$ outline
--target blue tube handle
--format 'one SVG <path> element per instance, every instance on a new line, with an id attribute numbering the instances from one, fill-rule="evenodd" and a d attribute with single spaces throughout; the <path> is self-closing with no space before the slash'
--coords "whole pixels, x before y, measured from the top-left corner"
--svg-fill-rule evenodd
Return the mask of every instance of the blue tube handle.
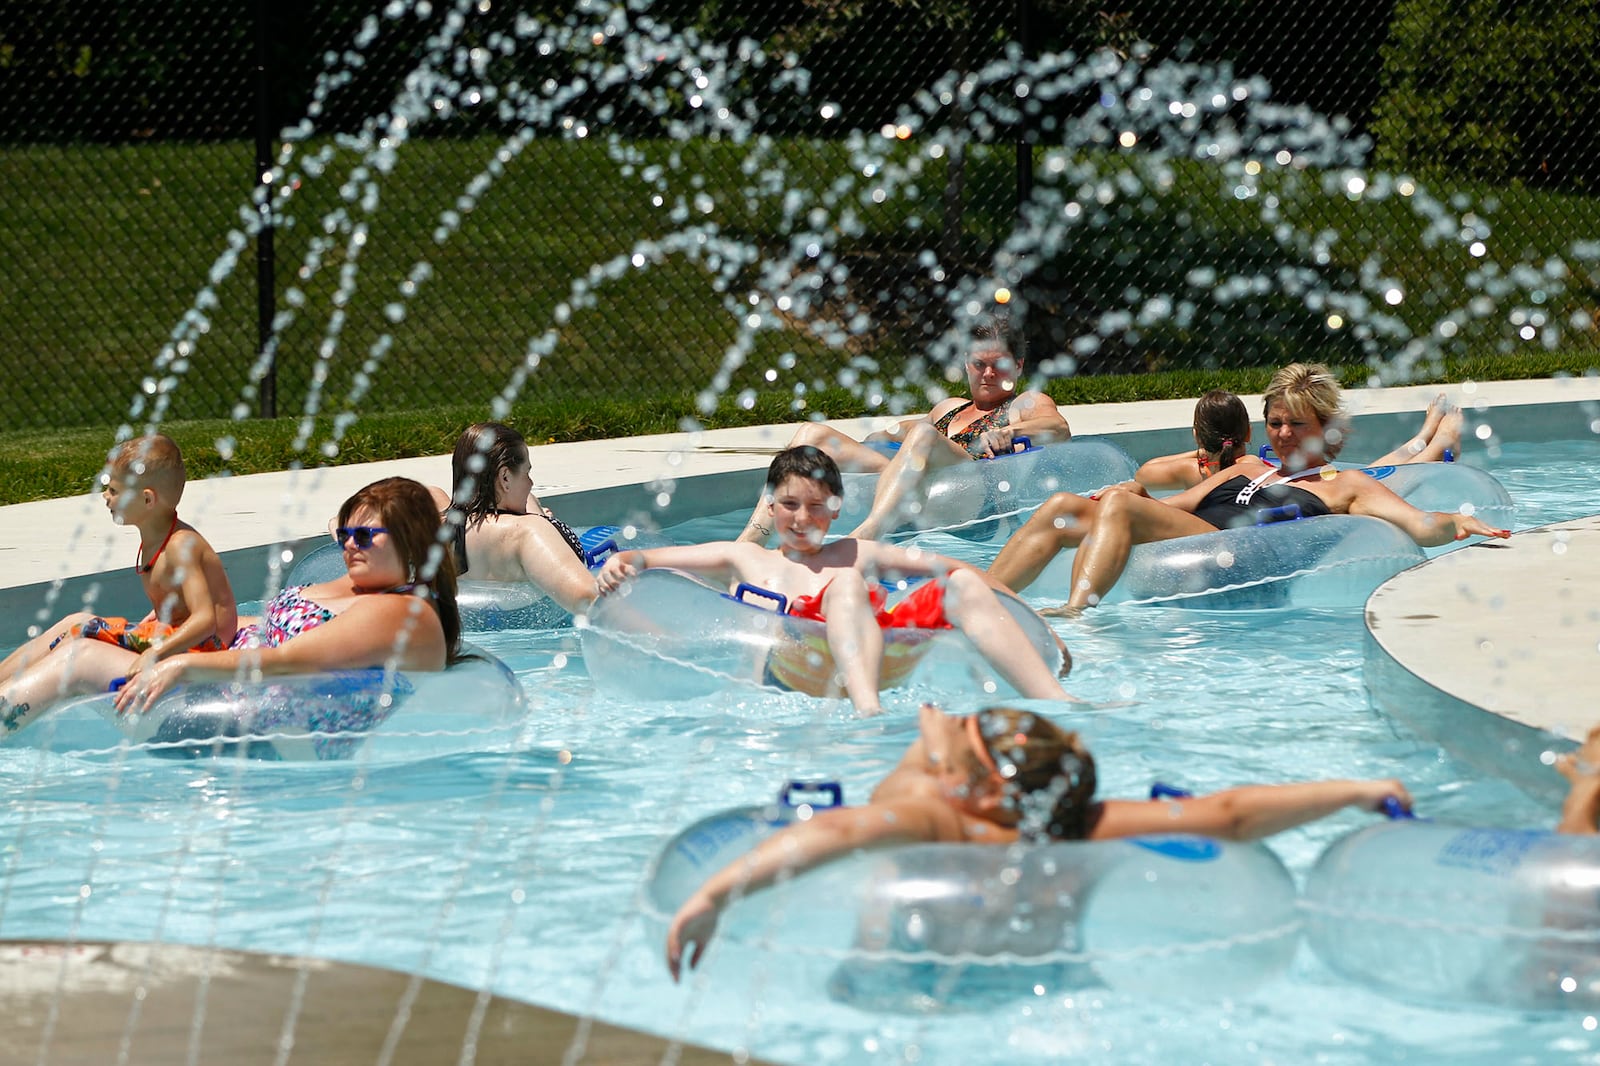
<path id="1" fill-rule="evenodd" d="M 1159 782 L 1153 782 L 1150 788 L 1150 798 L 1154 800 L 1166 798 L 1173 798 L 1177 799 L 1192 798 L 1193 793 L 1189 790 Z"/>
<path id="2" fill-rule="evenodd" d="M 1255 525 L 1261 526 L 1302 519 L 1303 515 L 1299 505 L 1291 503 L 1285 505 L 1269 508 L 1259 512 Z"/>
<path id="3" fill-rule="evenodd" d="M 1390 796 L 1384 799 L 1381 808 L 1382 813 L 1391 820 L 1417 820 L 1417 816 L 1411 811 L 1403 807 L 1396 797 Z"/>
<path id="4" fill-rule="evenodd" d="M 584 564 L 588 569 L 593 570 L 601 566 L 610 557 L 620 549 L 614 537 L 608 537 L 595 547 L 584 551 Z"/>
<path id="5" fill-rule="evenodd" d="M 986 457 L 982 457 L 982 461 L 991 461 L 1011 455 L 1021 454 L 1038 449 L 1033 444 L 1030 437 L 1020 434 L 1012 439 L 1012 451 Z"/>
<path id="6" fill-rule="evenodd" d="M 843 806 L 842 784 L 832 781 L 807 782 L 803 781 L 787 781 L 779 792 L 779 804 L 786 808 L 795 808 L 803 804 L 817 809 Z M 805 794 L 817 794 L 827 802 L 822 802 L 817 798 L 807 798 Z M 802 795 L 797 800 L 797 794 Z"/>
<path id="7" fill-rule="evenodd" d="M 111 681 L 107 689 L 107 693 L 117 693 L 127 684 L 129 679 L 125 676 Z"/>
<path id="8" fill-rule="evenodd" d="M 780 614 L 787 613 L 788 601 L 785 595 L 742 581 L 729 597 L 737 602 L 773 611 Z"/>

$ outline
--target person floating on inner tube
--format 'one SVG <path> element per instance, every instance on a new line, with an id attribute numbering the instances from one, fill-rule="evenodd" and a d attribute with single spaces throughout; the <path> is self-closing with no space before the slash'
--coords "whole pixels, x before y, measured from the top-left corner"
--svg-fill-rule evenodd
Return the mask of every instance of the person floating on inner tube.
<path id="1" fill-rule="evenodd" d="M 596 589 L 577 535 L 541 503 L 533 491 L 529 450 L 522 433 L 498 421 L 470 425 L 458 438 L 452 459 L 452 495 L 438 488 L 430 489 L 439 508 L 454 523 L 453 550 L 458 577 L 470 575 L 474 580 L 514 583 L 531 583 L 541 589 L 564 609 L 575 614 L 583 612 L 594 599 Z"/>
<path id="2" fill-rule="evenodd" d="M 867 805 L 820 810 L 807 820 L 786 826 L 710 877 L 683 903 L 668 926 L 665 961 L 677 981 L 686 956 L 690 968 L 698 964 L 729 899 L 866 848 L 919 843 L 1013 844 L 1019 840 L 1102 840 L 1161 833 L 1184 833 L 1240 841 L 1257 839 L 1355 806 L 1366 810 L 1411 809 L 1411 797 L 1399 780 L 1335 780 L 1233 788 L 1204 796 L 1146 800 L 1095 800 L 1095 762 L 1078 735 L 1035 713 L 1001 706 L 958 717 L 925 703 L 920 710 L 919 732 L 893 770 L 874 789 Z"/>
<path id="3" fill-rule="evenodd" d="M 975 459 L 1010 453 L 1014 437 L 1027 436 L 1035 445 L 1068 440 L 1072 430 L 1053 400 L 1040 390 L 1016 391 L 1023 369 L 1023 355 L 1011 342 L 1004 320 L 993 320 L 977 328 L 964 363 L 971 399 L 949 398 L 938 403 L 925 415 L 908 418 L 859 442 L 821 422 L 803 424 L 788 446 L 811 445 L 827 453 L 844 471 L 881 473 L 870 512 L 850 535 L 872 540 L 891 530 L 895 517 L 920 488 L 926 473 Z M 758 504 L 739 540 L 766 543 L 774 529 L 765 515 L 764 502 Z"/>
<path id="4" fill-rule="evenodd" d="M 1249 476 L 1260 461 L 1243 459 L 1178 495 L 1157 500 L 1127 490 L 1107 493 L 1091 513 L 1086 528 L 1074 533 L 1082 543 L 1073 560 L 1071 595 L 1063 610 L 1068 614 L 1096 604 L 1121 576 L 1133 546 L 1214 531 L 1236 524 L 1253 524 L 1259 507 L 1295 504 L 1303 517 L 1347 513 L 1381 518 L 1400 528 L 1421 547 L 1437 546 L 1473 536 L 1508 538 L 1510 530 L 1496 529 L 1470 515 L 1420 511 L 1362 470 L 1340 470 L 1328 464 L 1327 438 L 1334 433 L 1319 414 L 1315 398 L 1328 376 L 1324 368 L 1295 364 L 1276 372 L 1263 399 L 1269 440 L 1283 465 Z M 1004 581 L 1012 569 L 1002 566 L 996 578 Z M 1038 535 L 1026 525 L 1016 536 Z"/>
<path id="5" fill-rule="evenodd" d="M 1147 497 L 1151 490 L 1195 486 L 1221 469 L 1257 475 L 1272 468 L 1248 450 L 1251 430 L 1249 417 L 1242 400 L 1233 393 L 1221 389 L 1209 391 L 1196 402 L 1192 424 L 1197 449 L 1145 463 L 1133 481 L 1121 483 L 1091 497 L 1065 492 L 1053 493 L 1008 540 L 989 569 L 991 576 L 1017 591 L 1029 587 L 1059 552 L 1078 547 L 1087 533 L 1094 515 L 1108 495 L 1124 491 Z"/>
<path id="6" fill-rule="evenodd" d="M 1365 465 L 1377 466 L 1446 461 L 1461 456 L 1463 413 L 1440 393 L 1429 404 L 1420 430 L 1411 440 Z M 1295 377 L 1300 382 L 1296 390 L 1300 399 L 1327 428 L 1324 452 L 1328 459 L 1337 459 L 1350 436 L 1340 387 L 1332 371 L 1320 364 L 1290 364 L 1278 373 Z M 1134 479 L 1148 490 L 1181 490 L 1193 487 L 1215 472 L 1203 447 L 1197 451 L 1179 453 L 1148 460 L 1138 470 Z"/>
<path id="7" fill-rule="evenodd" d="M 786 597 L 790 614 L 825 622 L 828 649 L 843 678 L 843 690 L 861 715 L 880 713 L 879 692 L 884 650 L 883 627 L 958 628 L 1016 691 L 1030 698 L 1072 700 L 998 597 L 986 574 L 967 564 L 929 552 L 849 538 L 822 543 L 842 500 L 842 477 L 832 459 L 817 447 L 799 446 L 780 453 L 768 468 L 766 509 L 781 541 L 777 550 L 748 542 L 726 541 L 618 552 L 607 560 L 594 581 L 599 592 L 612 593 L 640 570 L 662 566 L 687 571 L 734 590 L 743 582 Z M 883 611 L 879 578 L 933 577 L 890 611 Z M 784 663 L 768 661 L 768 673 L 782 683 Z"/>
<path id="8" fill-rule="evenodd" d="M 111 453 L 102 480 L 102 495 L 115 523 L 135 526 L 142 536 L 133 567 L 152 608 L 141 621 L 76 612 L 65 617 L 0 660 L 0 736 L 20 729 L 65 697 L 105 691 L 114 680 L 134 678 L 172 656 L 187 651 L 221 650 L 234 637 L 238 621 L 236 600 L 222 561 L 210 543 L 176 513 L 186 486 L 186 469 L 179 445 L 165 435 L 155 434 L 123 441 Z"/>
<path id="9" fill-rule="evenodd" d="M 268 677 L 376 667 L 408 671 L 437 671 L 462 658 L 454 565 L 448 552 L 440 551 L 441 520 L 428 489 L 414 480 L 392 477 L 368 485 L 341 504 L 334 536 L 342 548 L 346 574 L 324 583 L 287 588 L 265 605 L 262 617 L 244 619 L 229 650 L 172 656 L 128 683 L 117 693 L 116 708 L 123 713 L 141 712 L 170 688 L 187 680 L 227 680 L 257 672 Z"/>

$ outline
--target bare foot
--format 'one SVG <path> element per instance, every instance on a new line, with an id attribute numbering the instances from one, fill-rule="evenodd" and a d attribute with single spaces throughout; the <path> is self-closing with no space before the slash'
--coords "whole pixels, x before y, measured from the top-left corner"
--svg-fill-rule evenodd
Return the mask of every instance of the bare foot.
<path id="1" fill-rule="evenodd" d="M 1086 608 L 1073 606 L 1069 604 L 1062 604 L 1052 607 L 1040 609 L 1038 613 L 1042 616 L 1047 617 L 1074 618 L 1080 617 Z"/>

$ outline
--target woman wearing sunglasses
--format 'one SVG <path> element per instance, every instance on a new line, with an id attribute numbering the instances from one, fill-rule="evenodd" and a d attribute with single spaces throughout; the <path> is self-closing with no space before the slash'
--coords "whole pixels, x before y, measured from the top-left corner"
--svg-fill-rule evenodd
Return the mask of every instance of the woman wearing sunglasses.
<path id="1" fill-rule="evenodd" d="M 343 551 L 346 574 L 324 583 L 286 588 L 266 604 L 261 618 L 243 619 L 229 650 L 172 656 L 119 691 L 116 702 L 118 711 L 137 712 L 181 681 L 226 679 L 258 671 L 264 675 L 288 675 L 376 667 L 412 671 L 438 671 L 461 657 L 454 563 L 442 542 L 440 515 L 428 488 L 407 478 L 390 478 L 370 484 L 343 502 L 333 532 Z"/>
<path id="2" fill-rule="evenodd" d="M 895 768 L 874 789 L 866 806 L 829 808 L 781 829 L 707 879 L 678 909 L 667 931 L 666 962 L 677 980 L 687 951 L 690 968 L 699 962 L 723 908 L 732 898 L 868 847 L 926 843 L 1012 844 L 1020 840 L 1102 840 L 1161 833 L 1191 834 L 1231 840 L 1253 840 L 1355 806 L 1379 812 L 1390 799 L 1407 811 L 1412 799 L 1399 780 L 1338 780 L 1235 788 L 1205 796 L 1134 801 L 1093 799 L 1096 783 L 1094 760 L 1075 732 L 1066 731 L 1039 714 L 1011 708 L 995 708 L 957 717 L 925 703 L 920 711 L 919 732 Z"/>

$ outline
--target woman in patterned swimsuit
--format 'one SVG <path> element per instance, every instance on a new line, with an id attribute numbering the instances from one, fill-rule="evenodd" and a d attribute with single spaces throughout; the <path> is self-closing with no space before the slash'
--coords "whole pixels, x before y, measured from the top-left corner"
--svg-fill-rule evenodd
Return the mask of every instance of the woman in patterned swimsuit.
<path id="1" fill-rule="evenodd" d="M 882 473 L 871 513 L 850 535 L 872 540 L 887 530 L 904 502 L 918 490 L 927 471 L 1011 451 L 1014 436 L 1027 436 L 1037 445 L 1071 438 L 1070 428 L 1052 398 L 1040 391 L 1015 391 L 1023 369 L 1022 355 L 1014 353 L 1003 322 L 988 322 L 976 331 L 965 365 L 972 399 L 948 398 L 935 405 L 926 415 L 908 418 L 859 442 L 821 422 L 805 423 L 787 446 L 811 445 L 829 454 L 842 471 Z M 770 506 L 764 495 L 738 540 L 765 543 L 772 531 Z"/>
<path id="2" fill-rule="evenodd" d="M 118 693 L 117 708 L 124 712 L 141 711 L 164 692 L 186 680 L 226 680 L 254 671 L 270 676 L 377 667 L 410 671 L 438 671 L 461 657 L 454 563 L 449 553 L 435 550 L 441 541 L 441 520 L 427 487 L 406 478 L 389 478 L 366 486 L 340 506 L 337 537 L 344 550 L 345 574 L 329 582 L 286 589 L 267 604 L 261 619 L 245 619 L 229 651 L 175 655 L 137 677 Z"/>

